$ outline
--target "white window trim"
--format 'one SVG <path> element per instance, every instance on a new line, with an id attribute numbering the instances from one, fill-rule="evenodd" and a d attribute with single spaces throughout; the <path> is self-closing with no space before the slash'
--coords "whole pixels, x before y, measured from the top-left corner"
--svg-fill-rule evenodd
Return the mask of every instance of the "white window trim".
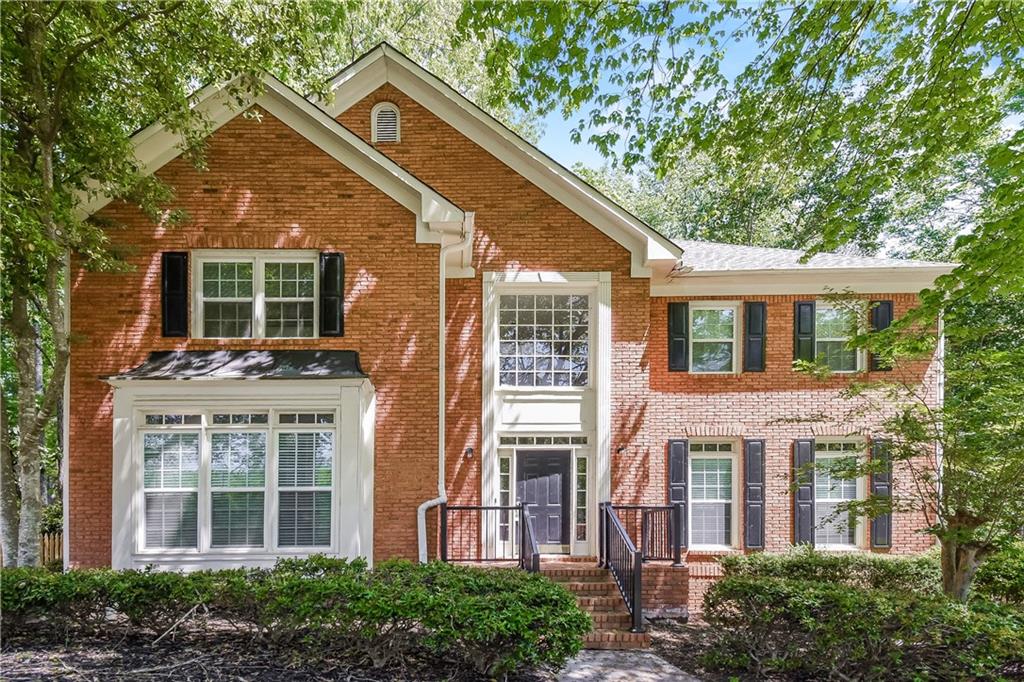
<path id="1" fill-rule="evenodd" d="M 588 388 L 564 387 L 561 392 L 553 391 L 554 387 L 532 387 L 531 397 L 556 402 L 559 397 L 586 395 L 589 390 L 593 392 L 593 413 L 584 416 L 593 426 L 577 433 L 589 437 L 591 491 L 589 497 L 591 524 L 597 517 L 598 501 L 611 499 L 611 272 L 487 271 L 483 273 L 483 299 L 482 303 L 483 337 L 481 421 L 482 425 L 481 484 L 481 498 L 485 504 L 495 504 L 498 496 L 497 461 L 499 435 L 514 435 L 510 432 L 499 434 L 497 424 L 502 421 L 498 412 L 502 403 L 502 394 L 519 396 L 524 394 L 497 388 L 498 350 L 498 292 L 511 285 L 524 286 L 566 285 L 579 291 L 588 290 L 592 293 L 591 336 L 589 378 L 592 385 Z M 595 532 L 591 532 L 585 553 L 574 545 L 573 553 L 592 556 L 597 550 Z M 532 435 L 525 428 L 519 435 Z"/>
<path id="2" fill-rule="evenodd" d="M 213 412 L 255 412 L 251 406 L 235 408 L 226 404 L 193 411 L 203 415 L 203 425 L 142 426 L 138 430 L 140 437 L 137 444 L 135 465 L 137 470 L 136 503 L 142 512 L 136 525 L 136 544 L 134 553 L 140 556 L 155 555 L 172 555 L 249 554 L 302 555 L 320 552 L 337 553 L 337 525 L 340 424 L 336 408 L 322 405 L 298 411 L 330 412 L 335 415 L 333 424 L 277 424 L 279 409 L 270 409 L 270 425 L 215 425 L 211 424 Z M 146 548 L 145 540 L 143 441 L 145 434 L 170 431 L 198 432 L 201 446 L 199 463 L 198 504 L 198 548 Z M 330 545 L 279 547 L 277 533 L 279 507 L 277 474 L 278 464 L 278 434 L 299 432 L 331 432 L 333 441 L 332 464 Z M 264 544 L 259 547 L 212 547 L 212 493 L 211 474 L 213 433 L 265 433 L 267 440 L 265 468 L 265 486 L 253 490 L 264 491 Z M 138 410 L 137 423 L 143 423 L 145 414 L 154 410 Z M 288 407 L 287 412 L 298 410 Z M 285 485 L 286 490 L 296 489 Z"/>
<path id="3" fill-rule="evenodd" d="M 114 386 L 112 535 L 111 558 L 112 568 L 141 568 L 149 565 L 174 570 L 221 567 L 272 566 L 279 557 L 317 553 L 350 558 L 363 557 L 372 562 L 373 546 L 373 450 L 375 415 L 375 399 L 372 385 L 365 379 L 318 380 L 283 380 L 268 382 L 257 391 L 250 380 L 198 380 L 187 382 L 112 379 L 108 382 Z M 269 425 L 216 425 L 215 430 L 253 431 L 267 430 L 269 434 L 263 547 L 213 548 L 206 552 L 196 549 L 144 548 L 144 502 L 141 431 L 203 431 L 206 426 L 176 425 L 155 428 L 144 424 L 144 414 L 153 412 L 176 413 L 184 412 L 209 414 L 227 412 L 270 412 L 276 424 L 276 412 L 335 412 L 335 424 L 282 425 L 272 430 Z M 273 433 L 303 431 L 334 431 L 334 463 L 332 471 L 332 522 L 330 546 L 276 548 L 276 439 Z M 209 504 L 209 450 L 200 459 L 200 505 Z M 199 546 L 209 548 L 209 539 L 200 539 Z M 201 520 L 200 531 L 209 524 Z"/>
<path id="4" fill-rule="evenodd" d="M 396 137 L 394 141 L 388 140 L 382 143 L 389 144 L 401 142 L 401 115 L 399 107 L 394 103 L 387 101 L 383 101 L 376 104 L 371 110 L 371 139 L 373 144 L 378 144 L 377 123 L 377 119 L 378 113 L 382 110 L 390 110 L 394 112 L 396 117 Z"/>
<path id="5" fill-rule="evenodd" d="M 855 518 L 854 540 L 853 544 L 820 544 L 814 543 L 814 547 L 819 550 L 840 552 L 849 551 L 859 551 L 865 548 L 867 520 L 864 516 L 859 516 Z M 840 453 L 826 454 L 820 457 L 816 449 L 818 444 L 852 443 L 857 445 L 859 450 L 850 454 L 862 460 L 866 455 L 866 443 L 858 439 L 828 438 L 820 438 L 815 440 L 815 470 L 819 459 L 837 458 L 847 456 Z M 867 494 L 867 479 L 862 476 L 856 478 L 856 501 L 866 500 Z M 815 506 L 817 506 L 818 498 L 815 490 Z M 816 486 L 816 479 L 813 484 Z"/>
<path id="6" fill-rule="evenodd" d="M 265 281 L 264 264 L 269 263 L 291 263 L 312 264 L 314 276 L 313 311 L 313 335 L 308 337 L 269 337 L 276 339 L 288 339 L 292 338 L 319 339 L 320 309 L 319 303 L 320 291 L 319 252 L 312 250 L 289 250 L 273 249 L 251 250 L 221 249 L 204 249 L 191 251 L 192 269 L 192 337 L 197 338 L 246 338 L 261 339 L 266 338 L 266 305 L 268 301 L 292 301 L 307 300 L 308 297 L 284 299 L 280 298 L 268 299 L 265 295 Z M 203 264 L 212 262 L 250 262 L 253 269 L 253 324 L 251 337 L 205 337 L 204 330 L 205 300 L 203 296 Z"/>
<path id="7" fill-rule="evenodd" d="M 496 288 L 495 299 L 498 304 L 495 309 L 495 315 L 500 316 L 500 298 L 504 295 L 586 295 L 589 302 L 587 332 L 588 355 L 587 360 L 587 383 L 579 386 L 533 386 L 501 385 L 500 380 L 500 337 L 494 346 L 492 359 L 495 369 L 494 382 L 495 390 L 510 393 L 545 393 L 549 392 L 570 393 L 582 392 L 592 388 L 594 381 L 593 371 L 594 367 L 594 347 L 595 319 L 597 308 L 596 293 L 592 287 L 575 287 L 571 285 L 561 285 L 548 284 L 541 286 L 501 286 Z M 497 317 L 494 322 L 496 332 L 501 327 Z"/>
<path id="8" fill-rule="evenodd" d="M 817 313 L 821 310 L 836 310 L 841 308 L 827 301 L 815 300 L 814 339 L 814 350 L 815 358 L 819 357 L 817 346 L 820 341 L 843 341 L 848 342 L 851 337 L 819 337 L 817 323 Z M 856 368 L 852 370 L 830 370 L 836 374 L 853 374 L 864 371 L 867 365 L 867 349 L 859 348 L 855 349 L 856 355 Z M 865 319 L 867 308 L 867 304 L 863 301 L 858 301 L 858 308 L 864 308 L 858 314 L 858 326 L 862 328 L 865 326 Z"/>
<path id="9" fill-rule="evenodd" d="M 740 339 L 741 315 L 741 304 L 737 302 L 690 302 L 687 323 L 687 333 L 688 355 L 691 374 L 728 375 L 738 373 L 740 365 L 741 344 Z M 731 341 L 733 345 L 732 360 L 732 369 L 725 371 L 716 371 L 694 370 L 693 355 L 694 338 L 692 325 L 695 311 L 702 310 L 733 310 L 733 335 L 731 339 L 702 339 L 697 342 L 726 342 Z"/>
<path id="10" fill-rule="evenodd" d="M 687 483 L 686 489 L 687 495 L 687 527 L 686 538 L 692 538 L 693 505 L 691 480 L 692 464 L 695 459 L 720 459 L 729 458 L 732 463 L 732 491 L 730 529 L 731 544 L 727 545 L 707 544 L 689 544 L 687 549 L 694 552 L 709 551 L 728 551 L 740 548 L 739 525 L 740 508 L 739 451 L 741 442 L 731 439 L 705 439 L 691 440 L 687 461 L 686 473 Z M 730 443 L 732 447 L 732 452 L 707 452 L 693 453 L 692 445 L 705 443 Z"/>

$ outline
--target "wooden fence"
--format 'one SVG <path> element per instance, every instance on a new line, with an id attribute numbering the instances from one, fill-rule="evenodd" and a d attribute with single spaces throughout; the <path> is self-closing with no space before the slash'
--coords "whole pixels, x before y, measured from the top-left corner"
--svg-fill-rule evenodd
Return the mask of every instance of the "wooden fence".
<path id="1" fill-rule="evenodd" d="M 45 566 L 53 562 L 62 562 L 63 556 L 63 536 L 61 532 L 45 533 L 41 534 L 41 543 L 40 560 L 41 564 Z"/>

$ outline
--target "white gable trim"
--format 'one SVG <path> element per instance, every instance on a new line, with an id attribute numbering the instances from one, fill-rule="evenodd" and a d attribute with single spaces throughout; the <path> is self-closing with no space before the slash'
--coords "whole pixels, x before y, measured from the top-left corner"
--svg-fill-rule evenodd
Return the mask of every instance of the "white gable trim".
<path id="1" fill-rule="evenodd" d="M 345 69 L 329 84 L 334 99 L 324 107 L 335 118 L 385 83 L 391 84 L 436 114 L 468 138 L 631 252 L 631 274 L 635 277 L 650 277 L 656 261 L 675 263 L 683 251 L 679 247 L 627 212 L 565 168 L 518 136 L 442 81 L 388 45 L 381 45 Z"/>
<path id="2" fill-rule="evenodd" d="M 213 132 L 252 106 L 259 106 L 413 213 L 416 218 L 416 243 L 441 243 L 444 235 L 463 231 L 467 214 L 456 205 L 368 144 L 318 107 L 272 76 L 267 75 L 264 80 L 264 90 L 257 98 L 250 97 L 239 102 L 229 92 L 230 84 L 209 86 L 198 93 L 195 107 L 210 119 Z M 133 139 L 136 154 L 145 174 L 152 174 L 181 154 L 181 137 L 169 131 L 161 123 L 155 123 L 135 135 Z M 113 197 L 94 192 L 81 194 L 77 211 L 84 219 L 110 203 Z M 454 254 L 461 266 L 465 261 L 464 254 Z"/>

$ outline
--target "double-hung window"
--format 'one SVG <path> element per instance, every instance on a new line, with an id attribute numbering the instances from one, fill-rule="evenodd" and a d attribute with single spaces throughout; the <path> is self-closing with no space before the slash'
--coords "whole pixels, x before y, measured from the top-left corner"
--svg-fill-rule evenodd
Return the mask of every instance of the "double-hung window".
<path id="1" fill-rule="evenodd" d="M 819 302 L 815 307 L 815 356 L 822 359 L 829 369 L 836 372 L 855 372 L 862 368 L 862 354 L 856 349 L 849 347 L 849 341 L 857 323 L 857 313 L 849 309 L 836 307 Z"/>
<path id="2" fill-rule="evenodd" d="M 690 475 L 689 480 L 690 502 L 690 542 L 692 546 L 721 548 L 734 546 L 736 529 L 736 455 L 732 442 L 699 442 L 690 444 Z"/>
<path id="3" fill-rule="evenodd" d="M 718 305 L 690 304 L 690 373 L 732 373 L 737 371 L 738 353 L 738 307 L 731 305 Z"/>
<path id="4" fill-rule="evenodd" d="M 815 510 L 815 546 L 829 548 L 851 548 L 857 545 L 856 533 L 857 523 L 843 507 L 845 503 L 859 499 L 860 494 L 859 483 L 855 478 L 842 478 L 842 469 L 848 469 L 851 460 L 855 459 L 862 448 L 862 444 L 855 442 L 815 442 Z"/>
<path id="5" fill-rule="evenodd" d="M 590 338 L 590 296 L 585 294 L 558 294 L 530 295 L 501 294 L 499 298 L 499 382 L 500 386 L 537 387 L 584 387 L 589 384 Z"/>
<path id="6" fill-rule="evenodd" d="M 194 317 L 197 336 L 210 338 L 315 338 L 318 322 L 318 265 L 316 253 L 297 251 L 247 251 L 211 250 L 196 252 L 195 274 L 196 308 Z"/>
<path id="7" fill-rule="evenodd" d="M 333 545 L 337 452 L 336 412 L 332 410 L 247 411 L 231 412 L 221 410 L 195 410 L 188 414 L 147 414 L 140 430 L 141 453 L 142 509 L 139 547 L 142 551 L 183 550 L 204 553 L 251 551 L 256 553 L 322 551 Z"/>

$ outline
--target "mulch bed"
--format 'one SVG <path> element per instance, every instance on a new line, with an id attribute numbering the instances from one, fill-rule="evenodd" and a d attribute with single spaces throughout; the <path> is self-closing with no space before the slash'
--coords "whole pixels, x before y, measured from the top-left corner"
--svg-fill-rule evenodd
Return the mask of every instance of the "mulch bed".
<path id="1" fill-rule="evenodd" d="M 682 670 L 706 682 L 728 682 L 732 680 L 752 680 L 756 678 L 734 673 L 725 673 L 720 670 L 710 670 L 701 666 L 700 657 L 708 651 L 710 644 L 707 625 L 699 623 L 685 623 L 675 620 L 666 619 L 653 621 L 649 626 L 652 640 L 652 651 Z"/>
<path id="2" fill-rule="evenodd" d="M 451 680 L 451 673 L 440 661 L 430 665 L 419 661 L 405 668 L 379 669 L 361 668 L 327 658 L 314 664 L 290 662 L 278 652 L 229 632 L 213 632 L 200 635 L 183 635 L 154 644 L 152 637 L 126 636 L 119 639 L 76 635 L 69 641 L 38 637 L 5 637 L 0 652 L 0 677 L 4 680 L 126 680 L 143 682 L 207 680 L 241 682 L 266 682 L 282 680 L 345 680 L 351 682 L 393 682 L 401 680 Z M 526 671 L 513 679 L 517 682 L 552 682 L 556 676 L 551 670 Z M 474 677 L 460 677 L 460 682 L 469 682 Z"/>

